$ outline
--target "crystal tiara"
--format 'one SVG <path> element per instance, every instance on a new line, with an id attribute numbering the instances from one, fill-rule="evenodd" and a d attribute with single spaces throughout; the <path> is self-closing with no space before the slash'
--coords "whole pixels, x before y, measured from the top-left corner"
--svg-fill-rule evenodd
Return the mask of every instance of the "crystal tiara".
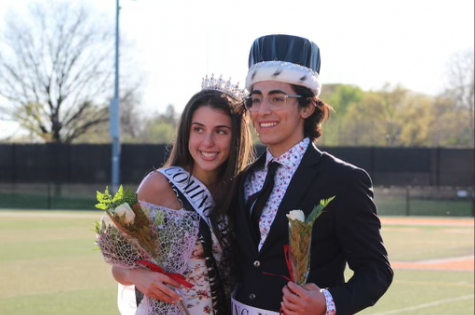
<path id="1" fill-rule="evenodd" d="M 228 81 L 222 80 L 222 75 L 217 79 L 214 78 L 214 74 L 213 73 L 209 79 L 207 75 L 202 81 L 202 90 L 215 90 L 220 91 L 228 95 L 237 100 L 241 101 L 246 97 L 246 93 L 244 89 L 239 89 L 239 82 L 233 85 L 231 82 L 231 77 Z"/>

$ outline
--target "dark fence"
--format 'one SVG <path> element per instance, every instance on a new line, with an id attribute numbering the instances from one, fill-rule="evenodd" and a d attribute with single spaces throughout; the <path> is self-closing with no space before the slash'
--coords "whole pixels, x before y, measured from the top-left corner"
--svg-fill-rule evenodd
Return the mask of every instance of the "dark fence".
<path id="1" fill-rule="evenodd" d="M 373 179 L 375 187 L 375 200 L 380 214 L 385 215 L 475 216 L 474 165 L 474 150 L 449 149 L 435 148 L 328 148 L 320 148 L 341 159 L 366 169 Z M 111 171 L 111 147 L 107 145 L 10 145 L 0 144 L 0 208 L 15 209 L 94 209 L 96 191 L 103 191 L 106 185 L 110 185 Z M 165 145 L 128 145 L 122 145 L 121 166 L 121 183 L 127 188 L 135 190 L 145 174 L 151 169 L 160 167 L 165 161 L 168 151 Z M 265 149 L 261 145 L 255 148 L 260 155 Z"/>
<path id="2" fill-rule="evenodd" d="M 474 149 L 418 148 L 343 147 L 326 147 L 321 149 L 328 152 L 341 159 L 365 169 L 371 176 L 376 186 L 399 186 L 474 187 Z M 110 182 L 111 176 L 111 145 L 64 145 L 50 144 L 46 145 L 0 144 L 0 183 L 14 183 L 95 184 L 106 184 Z M 168 153 L 167 145 L 141 145 L 123 144 L 121 150 L 120 183 L 137 185 L 149 170 L 162 166 Z M 264 152 L 264 147 L 259 146 L 255 149 L 259 153 Z"/>

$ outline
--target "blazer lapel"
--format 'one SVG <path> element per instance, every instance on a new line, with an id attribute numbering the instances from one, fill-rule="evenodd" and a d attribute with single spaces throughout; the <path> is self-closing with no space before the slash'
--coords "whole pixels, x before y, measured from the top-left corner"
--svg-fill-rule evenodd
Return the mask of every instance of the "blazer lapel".
<path id="1" fill-rule="evenodd" d="M 308 190 L 318 173 L 318 168 L 316 167 L 322 154 L 311 142 L 300 163 L 291 181 L 282 200 L 275 218 L 272 224 L 268 235 L 261 249 L 261 253 L 275 240 L 279 233 L 279 227 L 288 226 L 288 220 L 286 216 L 291 210 L 296 210 L 302 197 L 306 194 Z"/>

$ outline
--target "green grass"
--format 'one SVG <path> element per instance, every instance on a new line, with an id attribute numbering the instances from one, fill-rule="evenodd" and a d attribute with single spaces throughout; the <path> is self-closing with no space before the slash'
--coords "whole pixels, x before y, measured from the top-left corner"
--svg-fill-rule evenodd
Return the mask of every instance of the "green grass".
<path id="1" fill-rule="evenodd" d="M 42 194 L 0 194 L 0 208 L 37 209 L 75 209 L 79 210 L 84 209 L 94 209 L 94 206 L 97 202 L 94 194 L 90 197 L 78 196 L 77 197 L 71 196 L 58 196 L 52 195 L 48 197 L 47 192 Z"/>
<path id="2" fill-rule="evenodd" d="M 103 260 L 94 243 L 95 237 L 92 231 L 94 221 L 99 220 L 102 214 L 99 210 L 95 212 L 25 211 L 15 211 L 21 215 L 14 217 L 5 215 L 12 212 L 0 211 L 0 315 L 118 315 L 116 304 L 117 286 L 110 273 L 110 268 Z M 399 314 L 428 315 L 474 315 L 474 272 L 420 271 L 396 270 L 394 282 L 387 293 L 376 306 L 359 313 L 365 315 Z M 383 226 L 382 233 L 392 261 L 410 261 L 458 256 L 473 255 L 474 247 L 474 227 L 439 227 L 405 226 Z M 468 296 L 468 299 L 458 301 L 454 299 Z"/>
<path id="3" fill-rule="evenodd" d="M 436 200 L 418 199 L 412 198 L 408 203 L 404 196 L 399 198 L 389 197 L 385 198 L 376 198 L 375 202 L 378 208 L 378 213 L 381 215 L 398 215 L 403 216 L 407 215 L 420 216 L 443 216 L 464 217 L 473 216 L 473 205 L 471 200 Z"/>
<path id="4" fill-rule="evenodd" d="M 42 315 L 51 315 L 118 314 L 116 305 L 117 287 L 110 273 L 110 267 L 104 263 L 101 256 L 94 243 L 95 237 L 92 231 L 94 221 L 100 219 L 102 213 L 98 211 L 94 213 L 79 213 L 80 217 L 68 218 L 34 217 L 37 212 L 32 212 L 32 217 L 23 216 L 15 218 L 0 216 L 0 314 L 5 315 L 29 314 Z"/>
<path id="5" fill-rule="evenodd" d="M 474 229 L 466 227 L 450 227 L 428 226 L 383 226 L 382 231 L 391 260 L 395 261 L 404 262 L 466 256 L 474 255 Z"/>
<path id="6" fill-rule="evenodd" d="M 396 270 L 394 282 L 388 291 L 374 307 L 367 309 L 360 313 L 362 315 L 375 315 L 393 311 L 391 314 L 434 315 L 470 315 L 474 314 L 474 273 L 462 272 L 422 271 L 408 271 Z M 457 301 L 459 297 L 467 297 L 465 300 Z M 409 309 L 404 312 L 403 309 Z"/>
<path id="7" fill-rule="evenodd" d="M 474 314 L 474 272 L 445 271 L 401 270 L 396 269 L 393 283 L 388 291 L 375 306 L 359 313 L 363 315 L 404 314 L 419 315 L 443 315 L 447 314 L 468 315 Z M 382 228 L 382 233 L 391 261 L 409 262 L 474 255 L 474 227 L 430 226 L 389 225 Z M 351 271 L 346 274 L 351 277 Z"/>

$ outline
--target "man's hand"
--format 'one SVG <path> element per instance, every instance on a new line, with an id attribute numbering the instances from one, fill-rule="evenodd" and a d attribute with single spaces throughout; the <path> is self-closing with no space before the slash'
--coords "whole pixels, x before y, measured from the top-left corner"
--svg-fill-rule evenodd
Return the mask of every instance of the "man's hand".
<path id="1" fill-rule="evenodd" d="M 324 295 L 320 292 L 320 288 L 316 285 L 312 283 L 306 284 L 302 287 L 299 286 L 292 282 L 289 282 L 283 290 L 284 297 L 283 295 L 282 309 L 286 315 L 325 315 L 326 311 L 326 303 Z"/>

